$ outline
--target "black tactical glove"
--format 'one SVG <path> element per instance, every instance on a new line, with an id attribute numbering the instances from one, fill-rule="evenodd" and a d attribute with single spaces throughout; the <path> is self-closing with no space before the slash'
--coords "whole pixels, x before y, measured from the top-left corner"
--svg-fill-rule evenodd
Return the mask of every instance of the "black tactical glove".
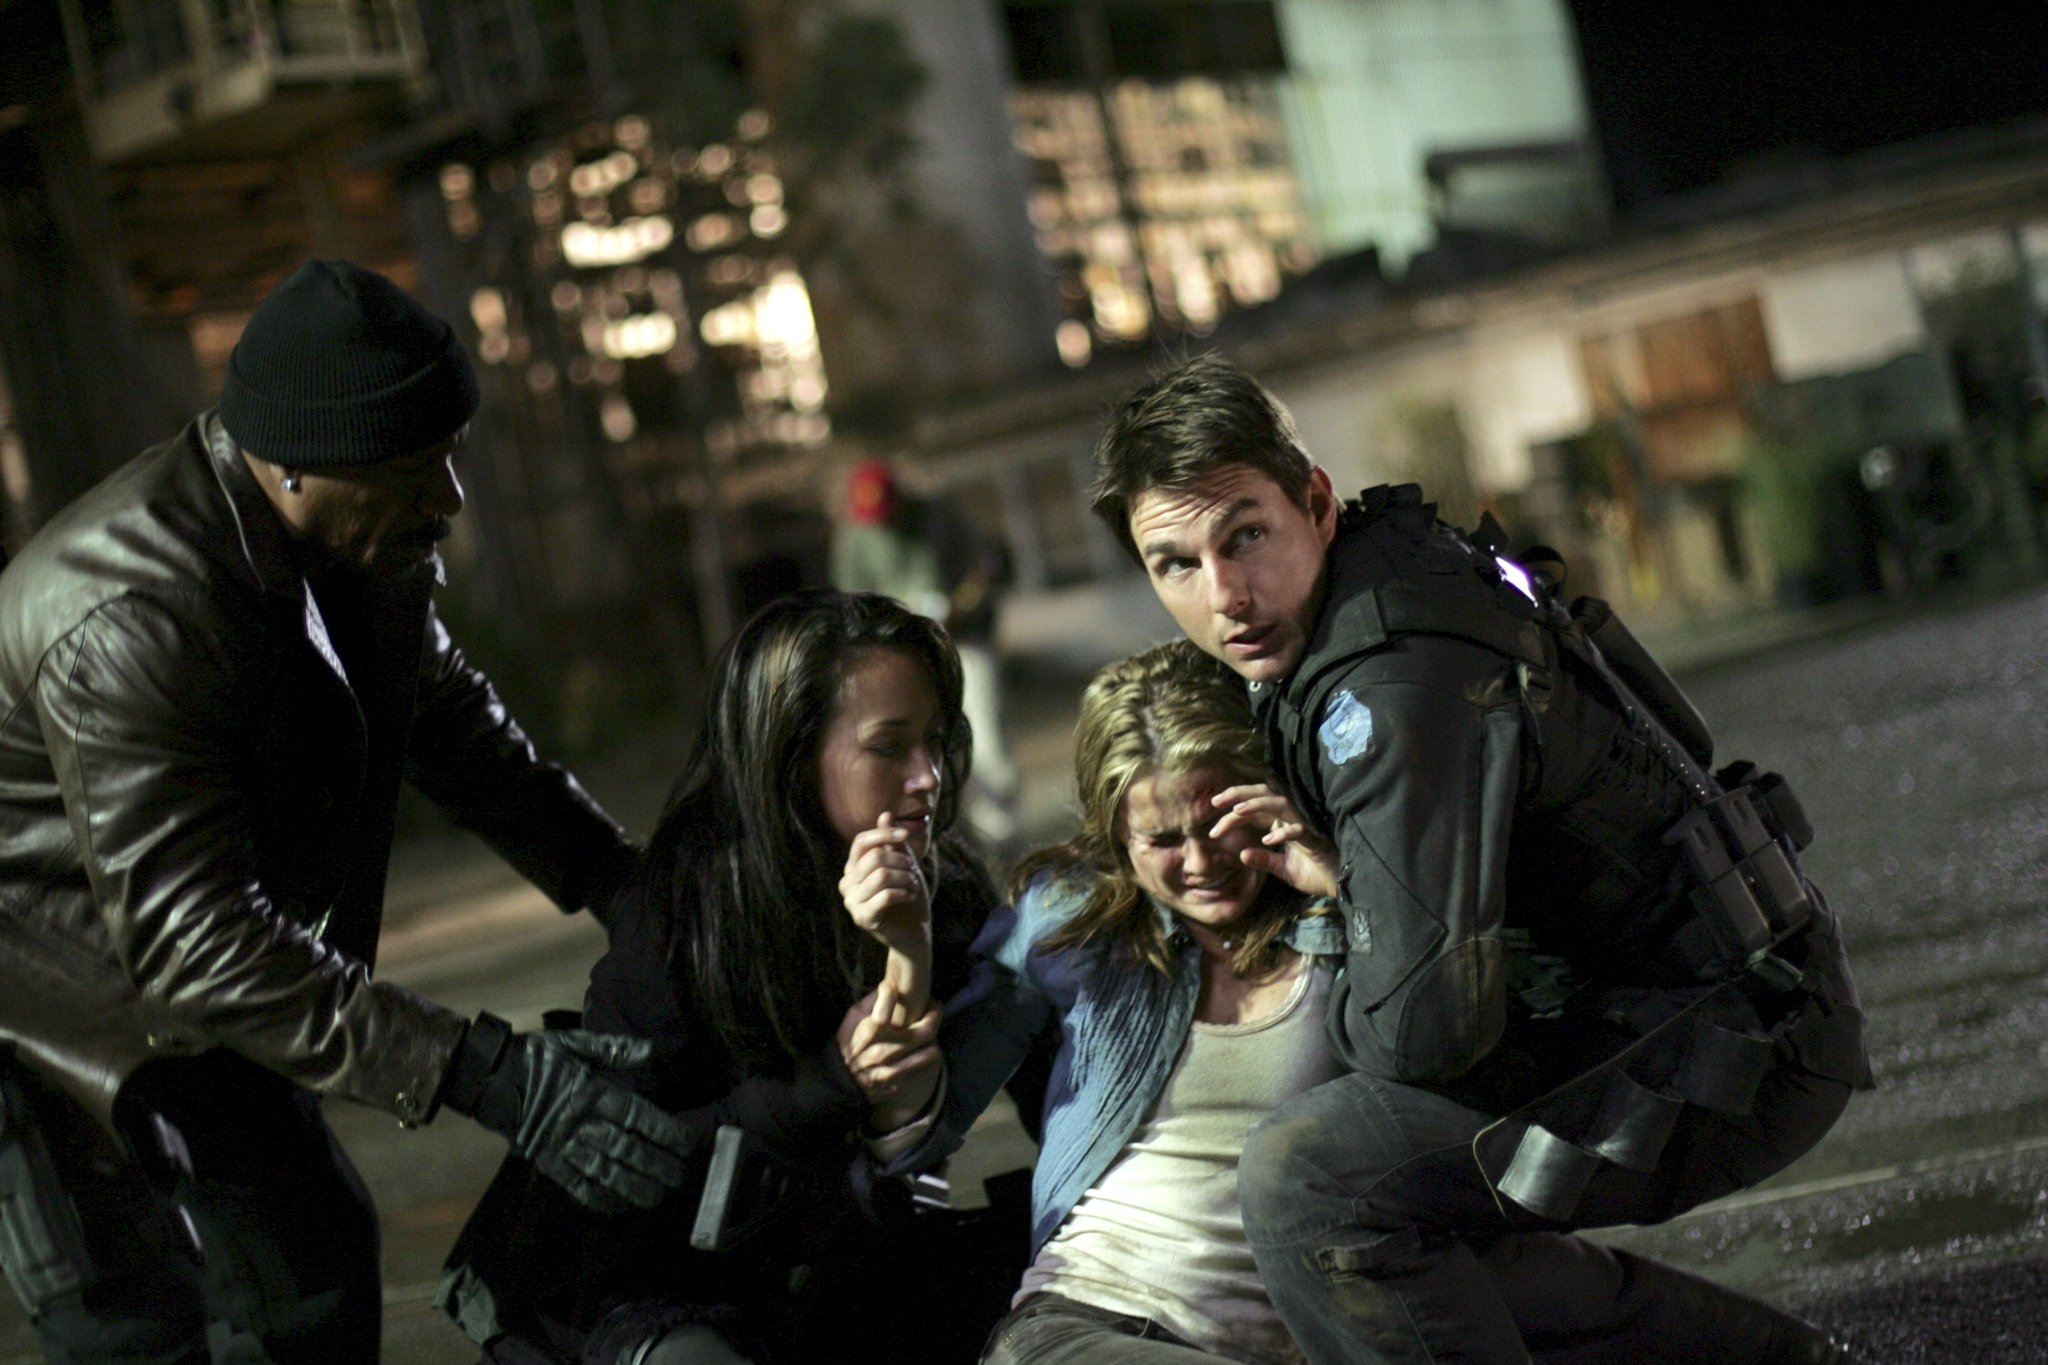
<path id="1" fill-rule="evenodd" d="M 440 1102 L 508 1138 L 514 1151 L 592 1210 L 613 1214 L 634 1205 L 649 1208 L 685 1185 L 698 1140 L 682 1123 L 641 1097 L 595 1074 L 595 1068 L 633 1067 L 647 1061 L 652 1048 L 645 1040 L 576 1030 L 552 1030 L 515 1036 L 503 1021 L 484 1013 L 473 1023 L 441 1089 Z"/>

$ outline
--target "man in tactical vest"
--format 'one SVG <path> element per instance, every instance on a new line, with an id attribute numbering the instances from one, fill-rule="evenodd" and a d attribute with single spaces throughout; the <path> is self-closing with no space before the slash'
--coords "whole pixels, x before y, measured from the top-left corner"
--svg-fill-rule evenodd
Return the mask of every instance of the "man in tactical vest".
<path id="1" fill-rule="evenodd" d="M 1142 387 L 1118 408 L 1100 442 L 1094 504 L 1191 639 L 1244 676 L 1289 794 L 1333 844 L 1350 957 L 1331 995 L 1330 1035 L 1352 1073 L 1289 1102 L 1252 1134 L 1239 1167 L 1245 1225 L 1270 1296 L 1314 1365 L 1619 1360 L 1785 1365 L 1849 1361 L 1844 1348 L 1796 1318 L 1668 1267 L 1571 1236 L 1578 1227 L 1656 1223 L 1766 1178 L 1815 1145 L 1868 1077 L 1860 1013 L 1832 914 L 1796 866 L 1806 822 L 1780 780 L 1740 764 L 1710 775 L 1711 740 L 1685 697 L 1597 601 L 1565 610 L 1524 566 L 1503 557 L 1490 517 L 1473 540 L 1438 521 L 1415 487 L 1377 488 L 1341 508 L 1277 399 L 1226 361 L 1204 356 Z M 1285 848 L 1246 854 L 1277 868 Z"/>

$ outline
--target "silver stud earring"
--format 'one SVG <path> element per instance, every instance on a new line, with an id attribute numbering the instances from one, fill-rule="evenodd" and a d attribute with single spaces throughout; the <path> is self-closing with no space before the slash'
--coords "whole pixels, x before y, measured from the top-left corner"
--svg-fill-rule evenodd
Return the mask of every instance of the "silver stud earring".
<path id="1" fill-rule="evenodd" d="M 296 472 L 287 472 L 282 476 L 281 485 L 285 491 L 296 494 L 301 491 L 301 484 L 300 475 Z"/>

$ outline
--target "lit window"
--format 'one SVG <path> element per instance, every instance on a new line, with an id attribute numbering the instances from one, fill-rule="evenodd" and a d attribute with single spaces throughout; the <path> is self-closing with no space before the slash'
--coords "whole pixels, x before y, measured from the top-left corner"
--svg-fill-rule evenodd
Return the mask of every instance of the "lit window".
<path id="1" fill-rule="evenodd" d="M 507 321 L 507 312 L 503 295 L 497 289 L 486 287 L 476 290 L 472 296 L 470 308 L 472 318 L 480 332 L 488 333 L 503 330 Z"/>
<path id="2" fill-rule="evenodd" d="M 632 178 L 639 170 L 639 163 L 633 155 L 622 150 L 612 153 L 601 160 L 577 166 L 569 175 L 569 184 L 572 192 L 581 198 L 603 195 Z"/>
<path id="3" fill-rule="evenodd" d="M 623 442 L 631 438 L 637 430 L 637 420 L 630 404 L 624 397 L 617 394 L 608 394 L 600 405 L 600 422 L 607 437 L 615 442 Z"/>
<path id="4" fill-rule="evenodd" d="M 540 290 L 499 274 L 487 250 L 464 247 L 477 269 L 467 303 L 476 353 L 546 423 L 559 421 L 570 393 L 591 404 L 606 440 L 629 446 L 632 466 L 662 480 L 696 459 L 693 425 L 701 421 L 705 445 L 719 458 L 822 442 L 831 431 L 824 409 L 829 390 L 807 289 L 795 268 L 767 243 L 788 226 L 784 186 L 769 148 L 756 144 L 770 129 L 762 114 L 741 121 L 735 140 L 694 149 L 666 146 L 647 119 L 631 114 L 528 149 L 521 161 L 491 168 L 493 195 L 477 198 L 476 169 L 454 162 L 441 170 L 440 184 L 451 229 L 459 237 L 497 242 L 499 227 L 525 228 Z M 674 378 L 701 364 L 731 398 L 711 390 L 710 415 L 679 397 Z M 508 223 L 506 197 L 523 190 L 523 209 Z"/>
<path id="5" fill-rule="evenodd" d="M 602 227 L 589 223 L 573 223 L 562 229 L 561 248 L 564 259 L 573 267 L 584 268 L 624 264 L 641 260 L 665 249 L 673 239 L 673 226 L 667 216 L 653 215 L 630 219 L 613 227 Z"/>
<path id="6" fill-rule="evenodd" d="M 620 359 L 642 358 L 664 354 L 676 345 L 677 331 L 674 318 L 663 312 L 630 315 L 604 326 L 600 344 L 607 355 Z"/>
<path id="7" fill-rule="evenodd" d="M 708 251 L 738 240 L 743 234 L 743 230 L 729 214 L 715 213 L 704 215 L 692 221 L 686 232 L 686 240 L 691 249 L 697 251 Z"/>
<path id="8" fill-rule="evenodd" d="M 1057 348 L 1063 362 L 1072 368 L 1079 368 L 1087 364 L 1092 354 L 1092 338 L 1088 326 L 1076 320 L 1069 319 L 1059 324 L 1055 338 Z"/>
<path id="9" fill-rule="evenodd" d="M 1070 328 L 1058 333 L 1061 357 L 1070 365 L 1086 364 L 1096 342 L 1135 342 L 1157 331 L 1206 334 L 1229 309 L 1261 303 L 1277 295 L 1286 276 L 1304 271 L 1315 262 L 1297 180 L 1290 167 L 1275 82 L 1286 70 L 1271 4 L 1222 1 L 1102 7 L 1011 5 L 1004 7 L 1020 83 L 1010 95 L 1015 141 L 1033 169 L 1027 208 L 1042 253 L 1055 272 L 1068 321 L 1088 329 L 1087 347 Z M 1089 53 L 1106 54 L 1106 63 L 1090 67 Z"/>

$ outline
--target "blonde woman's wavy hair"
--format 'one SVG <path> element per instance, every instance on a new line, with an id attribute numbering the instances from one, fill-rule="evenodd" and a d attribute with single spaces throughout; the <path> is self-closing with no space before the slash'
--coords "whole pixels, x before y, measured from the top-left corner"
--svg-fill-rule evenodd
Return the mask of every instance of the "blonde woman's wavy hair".
<path id="1" fill-rule="evenodd" d="M 1011 875 L 1011 897 L 1044 872 L 1091 889 L 1081 911 L 1045 941 L 1045 947 L 1093 946 L 1168 974 L 1173 964 L 1167 935 L 1139 885 L 1129 857 L 1122 817 L 1126 798 L 1134 783 L 1155 772 L 1177 777 L 1203 770 L 1217 771 L 1236 783 L 1272 782 L 1263 741 L 1239 678 L 1184 639 L 1122 659 L 1099 670 L 1084 692 L 1075 737 L 1077 782 L 1083 825 L 1074 838 L 1026 857 Z M 1231 965 L 1240 976 L 1270 969 L 1278 938 L 1299 911 L 1302 897 L 1272 876 L 1247 916 Z"/>

